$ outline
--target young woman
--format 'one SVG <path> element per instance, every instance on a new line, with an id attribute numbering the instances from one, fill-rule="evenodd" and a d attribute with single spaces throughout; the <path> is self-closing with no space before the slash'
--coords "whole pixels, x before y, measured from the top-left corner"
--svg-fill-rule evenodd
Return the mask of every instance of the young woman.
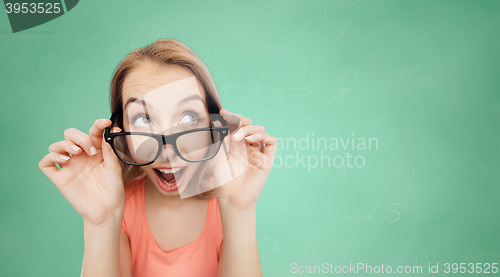
<path id="1" fill-rule="evenodd" d="M 67 200 L 83 218 L 85 247 L 81 276 L 223 276 L 227 277 L 262 276 L 256 240 L 256 223 L 255 210 L 257 202 L 270 171 L 276 150 L 277 138 L 265 133 L 264 127 L 253 125 L 250 119 L 223 109 L 212 77 L 204 64 L 194 52 L 182 43 L 171 39 L 161 39 L 148 46 L 131 52 L 118 66 L 112 79 L 110 97 L 112 114 L 117 116 L 113 120 L 97 119 L 88 134 L 73 128 L 64 131 L 65 140 L 50 144 L 49 153 L 39 163 L 40 170 L 52 181 Z M 241 128 L 224 139 L 230 146 L 224 161 L 231 161 L 232 165 L 244 169 L 228 182 L 195 196 L 181 199 L 180 194 L 196 177 L 204 184 L 213 185 L 214 180 L 223 178 L 227 171 L 217 170 L 217 163 L 191 162 L 179 150 L 180 145 L 163 145 L 154 161 L 144 165 L 128 164 L 116 149 L 120 146 L 105 141 L 103 134 L 105 129 L 117 133 L 134 131 L 134 126 L 148 127 L 163 135 L 162 130 L 181 130 L 187 126 L 194 126 L 215 109 L 225 119 L 232 116 L 238 117 Z M 161 118 L 137 117 L 129 120 L 134 108 L 130 103 L 159 88 L 184 82 L 182 80 L 195 80 L 200 96 L 189 95 L 193 90 L 174 89 L 158 92 L 167 100 L 163 105 Z M 246 145 L 246 165 L 241 153 L 232 147 L 238 144 Z"/>

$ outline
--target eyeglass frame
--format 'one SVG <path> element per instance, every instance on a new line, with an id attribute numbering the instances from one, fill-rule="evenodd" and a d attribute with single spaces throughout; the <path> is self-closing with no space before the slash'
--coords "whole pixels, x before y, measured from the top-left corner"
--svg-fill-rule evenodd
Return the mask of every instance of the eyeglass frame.
<path id="1" fill-rule="evenodd" d="M 114 120 L 121 111 L 117 110 L 111 117 L 112 124 L 108 127 L 105 128 L 104 134 L 105 140 L 111 147 L 116 156 L 123 162 L 130 165 L 139 166 L 143 166 L 152 164 L 157 160 L 161 153 L 163 146 L 168 145 L 172 145 L 177 155 L 183 160 L 190 163 L 197 162 L 202 162 L 210 159 L 216 156 L 219 152 L 225 138 L 228 135 L 229 127 L 223 117 L 218 114 L 211 115 L 211 117 L 216 118 L 211 122 L 220 121 L 223 126 L 219 127 L 215 127 L 199 128 L 175 133 L 170 135 L 154 134 L 142 132 L 127 132 L 111 133 L 111 129 L 114 127 Z M 147 163 L 133 163 L 123 160 L 117 152 L 114 146 L 114 139 L 119 136 L 123 136 L 124 135 L 141 135 L 151 137 L 157 140 L 158 144 L 158 150 L 154 159 Z M 214 154 L 201 160 L 193 161 L 188 160 L 183 157 L 178 150 L 176 141 L 181 136 L 189 133 L 201 131 L 210 131 L 208 130 L 218 132 L 220 136 L 219 141 L 220 142 L 217 150 Z"/>

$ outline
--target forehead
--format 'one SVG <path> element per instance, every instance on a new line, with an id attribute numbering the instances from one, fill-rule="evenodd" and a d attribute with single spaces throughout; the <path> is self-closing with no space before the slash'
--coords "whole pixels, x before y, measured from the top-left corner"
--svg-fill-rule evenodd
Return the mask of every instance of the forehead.
<path id="1" fill-rule="evenodd" d="M 183 67 L 176 65 L 170 65 L 166 68 L 162 68 L 150 62 L 145 62 L 130 72 L 124 80 L 122 92 L 122 105 L 124 105 L 126 100 L 131 97 L 135 97 L 138 98 L 154 90 L 167 85 L 187 78 L 195 76 L 193 73 Z M 202 99 L 206 104 L 206 96 L 203 86 L 196 77 L 195 77 L 197 88 Z M 192 92 L 193 87 L 189 88 Z M 181 95 L 176 95 L 180 97 Z"/>

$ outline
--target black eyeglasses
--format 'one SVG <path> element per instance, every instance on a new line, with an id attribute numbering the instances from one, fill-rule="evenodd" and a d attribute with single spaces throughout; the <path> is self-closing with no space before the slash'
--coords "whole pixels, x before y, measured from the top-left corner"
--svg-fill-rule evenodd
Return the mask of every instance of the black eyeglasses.
<path id="1" fill-rule="evenodd" d="M 181 159 L 187 162 L 201 162 L 215 157 L 220 149 L 223 140 L 228 134 L 229 128 L 223 118 L 219 115 L 211 115 L 212 122 L 219 121 L 222 126 L 193 129 L 180 132 L 169 135 L 156 134 L 141 132 L 129 132 L 111 133 L 114 124 L 106 128 L 104 133 L 105 141 L 110 144 L 114 152 L 120 160 L 126 164 L 140 166 L 148 165 L 156 161 L 159 157 L 164 145 L 172 145 L 175 152 Z M 117 110 L 110 119 L 113 123 L 117 115 Z"/>

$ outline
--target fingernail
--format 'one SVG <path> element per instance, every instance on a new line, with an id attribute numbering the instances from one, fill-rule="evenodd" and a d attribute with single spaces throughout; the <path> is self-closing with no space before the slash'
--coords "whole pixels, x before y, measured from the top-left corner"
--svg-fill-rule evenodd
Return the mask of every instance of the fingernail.
<path id="1" fill-rule="evenodd" d="M 235 139 L 239 137 L 240 135 L 240 131 L 236 132 L 234 135 L 233 133 L 233 138 L 235 138 Z"/>
<path id="2" fill-rule="evenodd" d="M 81 148 L 74 145 L 71 145 L 71 148 L 75 151 L 77 151 L 81 149 Z"/>
<path id="3" fill-rule="evenodd" d="M 60 158 L 65 160 L 69 160 L 70 158 L 70 157 L 62 155 L 60 155 Z"/>
<path id="4" fill-rule="evenodd" d="M 245 137 L 245 140 L 251 140 L 254 136 L 255 135 L 252 135 Z"/>
<path id="5" fill-rule="evenodd" d="M 91 156 L 92 155 L 98 154 L 97 153 L 97 152 L 94 146 L 93 145 L 90 149 Z"/>
<path id="6" fill-rule="evenodd" d="M 223 111 L 229 114 L 233 114 L 231 112 L 225 109 L 223 109 Z"/>
<path id="7" fill-rule="evenodd" d="M 101 119 L 101 122 L 103 122 L 107 121 L 107 119 Z"/>

